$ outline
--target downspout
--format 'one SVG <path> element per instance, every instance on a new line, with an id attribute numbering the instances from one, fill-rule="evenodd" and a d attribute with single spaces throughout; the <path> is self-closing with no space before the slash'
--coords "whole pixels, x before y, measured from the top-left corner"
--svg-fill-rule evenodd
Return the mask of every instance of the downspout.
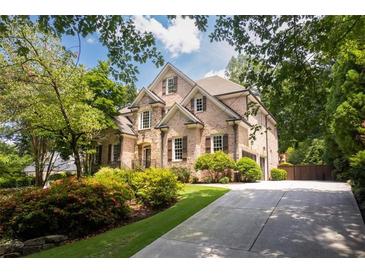
<path id="1" fill-rule="evenodd" d="M 122 168 L 122 163 L 123 149 L 123 135 L 120 135 L 120 168 Z"/>
<path id="2" fill-rule="evenodd" d="M 238 160 L 237 159 L 237 134 L 238 124 L 236 124 L 236 120 L 233 125 L 234 137 L 234 161 Z"/>
<path id="3" fill-rule="evenodd" d="M 265 116 L 265 117 L 266 137 L 266 160 L 267 158 L 266 163 L 266 171 L 267 169 L 266 173 L 268 174 L 266 174 L 267 176 L 266 180 L 268 180 L 269 174 L 269 156 L 268 139 L 268 128 L 267 124 L 268 120 L 268 115 Z"/>

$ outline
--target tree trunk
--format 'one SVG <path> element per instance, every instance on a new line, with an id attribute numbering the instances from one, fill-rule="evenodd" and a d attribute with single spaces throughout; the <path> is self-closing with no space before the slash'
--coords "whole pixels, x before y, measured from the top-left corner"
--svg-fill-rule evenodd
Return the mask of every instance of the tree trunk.
<path id="1" fill-rule="evenodd" d="M 71 146 L 74 156 L 74 161 L 76 168 L 76 173 L 77 179 L 80 179 L 82 175 L 82 164 L 81 162 L 79 149 L 77 143 L 77 137 L 73 135 L 72 136 Z"/>

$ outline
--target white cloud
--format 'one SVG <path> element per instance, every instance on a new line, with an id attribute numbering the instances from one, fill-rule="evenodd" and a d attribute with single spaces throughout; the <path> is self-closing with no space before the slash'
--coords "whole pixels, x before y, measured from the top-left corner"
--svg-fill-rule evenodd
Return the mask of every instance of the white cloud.
<path id="1" fill-rule="evenodd" d="M 95 39 L 91 37 L 88 37 L 86 40 L 87 43 L 90 44 L 94 44 L 95 43 Z"/>
<path id="2" fill-rule="evenodd" d="M 210 77 L 215 75 L 225 78 L 227 78 L 225 74 L 225 69 L 220 69 L 222 70 L 211 70 L 204 75 L 204 79 L 206 77 Z"/>
<path id="3" fill-rule="evenodd" d="M 188 18 L 182 19 L 184 18 L 178 17 L 171 21 L 171 25 L 166 28 L 160 22 L 155 19 L 148 16 L 135 16 L 134 20 L 137 30 L 144 32 L 152 32 L 155 37 L 162 42 L 166 49 L 171 53 L 172 57 L 175 57 L 183 53 L 190 53 L 196 51 L 200 48 L 200 35 L 199 31 L 195 25 L 194 26 L 194 21 Z"/>

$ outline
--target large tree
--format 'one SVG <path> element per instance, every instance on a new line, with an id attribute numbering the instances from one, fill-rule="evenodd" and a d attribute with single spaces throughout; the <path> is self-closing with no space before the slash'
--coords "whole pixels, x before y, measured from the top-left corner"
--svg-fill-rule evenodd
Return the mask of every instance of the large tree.
<path id="1" fill-rule="evenodd" d="M 59 39 L 50 34 L 40 32 L 37 26 L 30 27 L 15 24 L 7 28 L 5 35 L 0 36 L 1 51 L 0 64 L 1 71 L 0 84 L 0 99 L 2 103 L 0 107 L 0 115 L 2 123 L 18 126 L 38 137 L 44 136 L 55 141 L 58 150 L 65 154 L 73 154 L 77 171 L 77 177 L 81 176 L 81 170 L 80 148 L 83 144 L 88 143 L 95 134 L 107 126 L 107 119 L 103 111 L 88 103 L 94 96 L 84 79 L 86 72 L 84 68 L 75 64 L 75 57 L 63 47 Z"/>

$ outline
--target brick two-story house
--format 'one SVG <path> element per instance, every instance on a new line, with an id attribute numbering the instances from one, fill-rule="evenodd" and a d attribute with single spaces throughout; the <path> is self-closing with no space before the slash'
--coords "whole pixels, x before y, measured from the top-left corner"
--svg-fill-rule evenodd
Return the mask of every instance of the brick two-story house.
<path id="1" fill-rule="evenodd" d="M 235 160 L 245 156 L 255 159 L 262 169 L 267 180 L 270 169 L 278 165 L 278 140 L 275 119 L 252 92 L 237 84 L 218 76 L 209 77 L 194 81 L 168 62 L 154 80 L 147 88 L 143 88 L 129 107 L 122 110 L 120 116 L 115 119 L 119 130 L 108 130 L 99 141 L 96 160 L 98 164 L 133 168 L 137 166 L 148 167 L 153 166 L 160 167 L 183 166 L 193 169 L 194 163 L 198 156 L 202 154 L 222 150 L 229 154 Z M 250 102 L 254 102 L 260 108 L 256 116 L 244 117 Z M 258 124 L 262 126 L 261 130 L 256 133 L 256 139 L 253 143 L 249 140 L 250 124 Z"/>

